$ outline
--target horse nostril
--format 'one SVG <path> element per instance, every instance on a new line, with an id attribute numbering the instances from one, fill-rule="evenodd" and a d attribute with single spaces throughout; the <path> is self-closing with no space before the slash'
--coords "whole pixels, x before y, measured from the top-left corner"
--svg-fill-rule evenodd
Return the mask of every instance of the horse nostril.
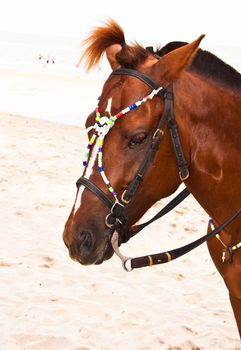
<path id="1" fill-rule="evenodd" d="M 88 250 L 91 249 L 92 243 L 92 237 L 90 232 L 86 231 L 82 231 L 80 235 L 80 239 L 79 243 L 81 247 L 83 247 Z"/>

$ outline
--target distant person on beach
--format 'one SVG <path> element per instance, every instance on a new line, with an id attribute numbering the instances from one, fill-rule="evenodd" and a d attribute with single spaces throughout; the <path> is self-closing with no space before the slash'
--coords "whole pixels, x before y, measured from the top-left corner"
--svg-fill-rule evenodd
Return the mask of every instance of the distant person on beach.
<path id="1" fill-rule="evenodd" d="M 80 58 L 76 64 L 76 67 L 79 68 L 80 66 L 81 60 Z"/>
<path id="2" fill-rule="evenodd" d="M 39 62 L 42 66 L 43 67 L 47 67 L 51 62 L 51 64 L 55 64 L 55 59 L 53 56 L 51 59 L 50 55 L 45 56 L 40 53 L 38 57 Z"/>

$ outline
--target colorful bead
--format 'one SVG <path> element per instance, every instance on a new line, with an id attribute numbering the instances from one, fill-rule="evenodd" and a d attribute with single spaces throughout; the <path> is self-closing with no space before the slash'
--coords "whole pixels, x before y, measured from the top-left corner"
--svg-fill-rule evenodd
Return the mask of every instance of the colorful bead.
<path id="1" fill-rule="evenodd" d="M 135 102 L 134 104 L 130 105 L 129 108 L 131 110 L 135 109 L 137 107 Z"/>
<path id="2" fill-rule="evenodd" d="M 91 148 L 97 140 L 98 146 L 98 168 L 104 182 L 107 186 L 109 191 L 115 198 L 117 201 L 117 196 L 115 191 L 110 184 L 108 179 L 105 174 L 102 163 L 103 157 L 103 145 L 105 136 L 114 125 L 116 120 L 132 110 L 138 107 L 142 104 L 152 99 L 162 88 L 161 86 L 159 89 L 152 91 L 149 95 L 138 101 L 132 104 L 116 114 L 116 115 L 108 117 L 101 115 L 98 104 L 96 110 L 96 124 L 88 129 L 89 130 L 94 129 L 95 131 L 90 140 L 87 146 L 87 150 L 85 153 L 85 158 L 83 162 L 83 166 L 87 168 Z M 97 99 L 100 100 L 100 97 Z"/>

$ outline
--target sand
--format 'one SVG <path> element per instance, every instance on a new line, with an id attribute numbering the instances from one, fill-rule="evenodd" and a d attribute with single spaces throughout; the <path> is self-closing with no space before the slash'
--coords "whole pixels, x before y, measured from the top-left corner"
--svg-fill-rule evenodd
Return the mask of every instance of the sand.
<path id="1" fill-rule="evenodd" d="M 0 114 L 1 178 L 0 182 L 1 204 L 0 293 L 0 349 L 7 350 L 181 350 L 237 350 L 241 348 L 237 330 L 228 297 L 227 289 L 212 262 L 205 244 L 184 257 L 168 264 L 136 270 L 130 273 L 125 272 L 116 256 L 99 266 L 84 267 L 71 260 L 62 240 L 63 227 L 74 201 L 75 191 L 75 182 L 81 173 L 81 156 L 86 140 L 83 130 L 83 120 L 76 126 L 41 120 L 6 112 L 7 104 L 5 100 L 5 109 Z M 203 235 L 206 231 L 208 216 L 191 196 L 166 217 L 145 230 L 122 247 L 122 252 L 131 256 L 157 252 L 178 247 Z M 21 96 L 31 96 L 28 79 L 23 76 L 21 82 Z M 52 76 L 46 79 L 46 87 L 52 82 L 52 89 L 59 85 L 60 78 Z M 20 75 L 11 73 L 8 81 L 12 90 Z M 41 96 L 45 103 L 44 93 L 37 83 L 35 94 Z M 29 113 L 35 110 L 34 100 L 28 98 Z M 155 213 L 166 201 L 152 207 L 151 214 Z M 36 82 L 36 75 L 29 74 L 32 81 Z M 82 83 L 82 89 L 86 91 L 86 84 Z M 89 96 L 93 97 L 89 83 Z M 76 76 L 72 84 L 76 87 Z M 71 78 L 67 87 L 71 89 Z M 66 98 L 63 92 L 62 99 Z"/>

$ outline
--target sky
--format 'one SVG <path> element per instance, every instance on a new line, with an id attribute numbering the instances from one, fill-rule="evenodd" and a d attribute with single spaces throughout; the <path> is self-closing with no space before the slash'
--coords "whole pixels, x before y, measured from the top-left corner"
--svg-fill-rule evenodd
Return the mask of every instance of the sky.
<path id="1" fill-rule="evenodd" d="M 127 43 L 137 41 L 143 45 L 156 45 L 175 40 L 192 41 L 201 34 L 206 34 L 205 41 L 206 45 L 220 45 L 241 46 L 241 0 L 235 0 L 146 0 L 91 0 L 0 0 L 0 31 L 52 34 L 63 36 L 72 36 L 82 38 L 86 37 L 91 27 L 98 25 L 107 18 L 111 17 L 119 23 L 124 30 Z"/>

